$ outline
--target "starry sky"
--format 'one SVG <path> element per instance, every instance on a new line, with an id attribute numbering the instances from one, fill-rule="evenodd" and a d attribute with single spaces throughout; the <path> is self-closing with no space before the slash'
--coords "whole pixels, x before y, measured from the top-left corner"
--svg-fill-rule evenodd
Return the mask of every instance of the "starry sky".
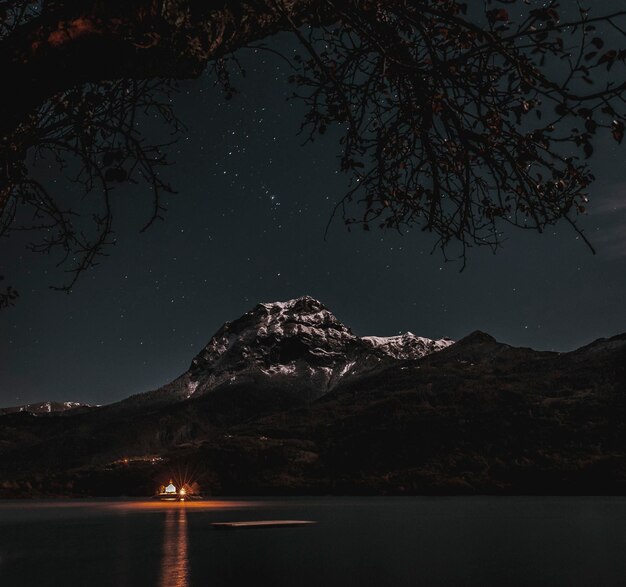
<path id="1" fill-rule="evenodd" d="M 478 328 L 505 342 L 539 349 L 570 350 L 593 340 L 626 331 L 626 151 L 608 139 L 598 144 L 592 162 L 598 179 L 592 189 L 591 209 L 582 224 L 599 252 L 595 257 L 566 225 L 541 235 L 508 231 L 508 241 L 496 256 L 486 250 L 474 250 L 463 273 L 458 263 L 445 263 L 429 236 L 418 230 L 406 233 L 346 231 L 341 221 L 333 222 L 325 239 L 325 229 L 334 205 L 344 192 L 348 180 L 338 172 L 336 137 L 329 135 L 306 146 L 297 134 L 304 107 L 286 99 L 292 92 L 283 63 L 271 53 L 247 50 L 240 55 L 247 76 L 235 80 L 240 93 L 228 102 L 210 74 L 183 84 L 174 98 L 175 109 L 187 128 L 168 152 L 173 164 L 165 173 L 179 193 L 168 197 L 167 220 L 139 233 L 151 210 L 143 188 L 126 186 L 115 193 L 117 244 L 101 265 L 83 276 L 70 296 L 48 289 L 65 279 L 52 258 L 28 253 L 19 238 L 4 242 L 0 270 L 22 293 L 16 308 L 0 313 L 0 406 L 47 400 L 107 403 L 160 386 L 181 374 L 224 321 L 236 318 L 260 301 L 284 300 L 307 293 L 321 300 L 357 335 L 392 335 L 409 330 L 422 336 L 460 338 Z M 46 177 L 53 189 L 73 189 L 57 175 Z"/>

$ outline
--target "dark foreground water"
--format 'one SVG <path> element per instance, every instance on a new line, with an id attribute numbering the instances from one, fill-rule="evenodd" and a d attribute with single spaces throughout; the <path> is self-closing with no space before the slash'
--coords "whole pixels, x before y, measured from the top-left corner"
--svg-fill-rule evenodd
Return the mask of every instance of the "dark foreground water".
<path id="1" fill-rule="evenodd" d="M 139 586 L 144 587 L 291 586 L 340 587 L 353 586 L 549 586 L 622 586 L 626 584 L 626 498 L 304 498 L 169 504 L 129 501 L 68 501 L 0 502 L 0 585 L 38 586 Z M 218 531 L 209 526 L 214 521 L 277 519 L 316 519 L 316 526 L 296 528 Z"/>

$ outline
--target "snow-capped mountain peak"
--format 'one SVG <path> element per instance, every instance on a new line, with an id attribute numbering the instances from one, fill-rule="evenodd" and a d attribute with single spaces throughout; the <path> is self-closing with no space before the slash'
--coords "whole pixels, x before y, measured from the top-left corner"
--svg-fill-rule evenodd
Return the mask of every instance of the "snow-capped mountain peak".
<path id="1" fill-rule="evenodd" d="M 202 368 L 213 364 L 223 356 L 232 353 L 239 353 L 243 359 L 250 353 L 254 354 L 254 346 L 272 344 L 284 339 L 339 338 L 352 337 L 351 332 L 324 306 L 309 295 L 284 302 L 261 303 L 235 321 L 226 322 L 212 338 L 206 347 L 192 362 L 191 370 Z"/>
<path id="2" fill-rule="evenodd" d="M 53 401 L 45 401 L 47 402 L 33 403 L 17 406 L 8 407 L 4 408 L 0 408 L 0 415 L 2 415 L 19 412 L 24 412 L 32 414 L 39 414 L 58 413 L 79 408 L 87 409 L 97 407 L 92 405 L 68 401 L 63 402 Z"/>
<path id="3" fill-rule="evenodd" d="M 399 335 L 387 337 L 370 336 L 362 337 L 361 340 L 384 352 L 390 356 L 401 360 L 405 360 L 417 358 L 443 349 L 453 343 L 453 341 L 446 339 L 433 340 L 428 338 L 417 336 L 410 332 Z"/>
<path id="4" fill-rule="evenodd" d="M 357 336 L 319 301 L 308 295 L 285 301 L 260 303 L 236 320 L 227 322 L 217 331 L 203 350 L 194 358 L 188 371 L 176 380 L 158 392 L 161 397 L 174 396 L 184 399 L 203 394 L 228 385 L 245 384 L 286 388 L 313 398 L 323 395 L 345 379 L 363 374 L 381 366 L 391 365 L 395 362 L 419 358 L 447 347 L 453 342 L 448 339 L 433 340 L 417 336 L 410 332 L 391 337 Z"/>

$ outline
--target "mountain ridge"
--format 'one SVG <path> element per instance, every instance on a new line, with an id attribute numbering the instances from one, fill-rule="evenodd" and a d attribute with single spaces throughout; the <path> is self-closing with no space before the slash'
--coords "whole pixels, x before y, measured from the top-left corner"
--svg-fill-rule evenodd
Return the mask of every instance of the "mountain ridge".
<path id="1" fill-rule="evenodd" d="M 68 401 L 63 402 L 57 401 L 46 401 L 42 402 L 33 402 L 28 404 L 24 404 L 16 406 L 9 406 L 0 408 L 0 415 L 19 412 L 25 412 L 33 414 L 48 414 L 66 412 L 71 410 L 84 409 L 90 409 L 100 407 L 95 405 L 78 402 Z"/>
<path id="2" fill-rule="evenodd" d="M 295 388 L 309 400 L 321 397 L 346 378 L 357 376 L 378 367 L 381 363 L 415 359 L 450 346 L 454 342 L 446 338 L 434 340 L 408 333 L 390 337 L 356 336 L 321 302 L 310 296 L 303 296 L 286 301 L 260 303 L 237 319 L 225 322 L 216 332 L 205 346 L 193 359 L 187 371 L 161 388 L 132 396 L 127 401 L 184 401 L 232 384 L 278 385 L 287 388 Z"/>
<path id="3" fill-rule="evenodd" d="M 536 351 L 503 343 L 478 330 L 454 343 L 442 338 L 443 344 L 409 334 L 392 337 L 357 337 L 315 299 L 299 298 L 286 302 L 263 304 L 220 328 L 182 376 L 160 389 L 97 408 L 39 415 L 22 412 L 0 415 L 0 496 L 65 495 L 89 496 L 148 495 L 178 469 L 192 470 L 204 491 L 224 495 L 295 494 L 626 494 L 626 334 L 598 340 L 571 352 Z"/>

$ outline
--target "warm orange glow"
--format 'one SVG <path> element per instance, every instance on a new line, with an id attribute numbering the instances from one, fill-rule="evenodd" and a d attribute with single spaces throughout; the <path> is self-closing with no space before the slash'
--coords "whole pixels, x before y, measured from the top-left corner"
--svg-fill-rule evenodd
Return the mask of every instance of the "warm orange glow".
<path id="1" fill-rule="evenodd" d="M 160 587 L 188 587 L 189 581 L 188 544 L 186 510 L 183 508 L 175 512 L 171 510 L 166 513 L 164 533 L 163 554 L 161 561 L 161 574 L 159 583 Z"/>
<path id="2" fill-rule="evenodd" d="M 90 34 L 96 32 L 96 28 L 93 21 L 84 17 L 80 17 L 68 22 L 60 21 L 58 29 L 51 32 L 48 37 L 49 44 L 54 47 L 58 47 L 70 41 Z"/>
<path id="3" fill-rule="evenodd" d="M 73 509 L 77 510 L 90 509 L 114 513 L 147 511 L 146 512 L 177 510 L 181 509 L 203 511 L 225 511 L 263 507 L 265 503 L 252 501 L 219 499 L 205 499 L 194 501 L 185 500 L 185 502 L 175 501 L 166 502 L 157 500 L 135 500 L 103 501 L 85 499 L 76 501 L 56 500 L 37 501 L 29 502 L 29 509 Z M 23 507 L 22 500 L 0 500 L 0 511 Z"/>
<path id="4" fill-rule="evenodd" d="M 181 509 L 194 510 L 222 510 L 245 509 L 262 506 L 262 502 L 220 500 L 176 501 L 167 501 L 151 500 L 149 501 L 128 501 L 116 503 L 102 504 L 102 507 L 114 509 L 120 511 L 164 511 Z M 94 506 L 93 501 L 90 505 Z"/>
<path id="5" fill-rule="evenodd" d="M 182 466 L 174 466 L 170 472 L 170 483 L 177 487 L 178 496 L 186 496 L 199 495 L 201 489 L 198 483 L 197 484 L 198 471 L 186 465 Z"/>

